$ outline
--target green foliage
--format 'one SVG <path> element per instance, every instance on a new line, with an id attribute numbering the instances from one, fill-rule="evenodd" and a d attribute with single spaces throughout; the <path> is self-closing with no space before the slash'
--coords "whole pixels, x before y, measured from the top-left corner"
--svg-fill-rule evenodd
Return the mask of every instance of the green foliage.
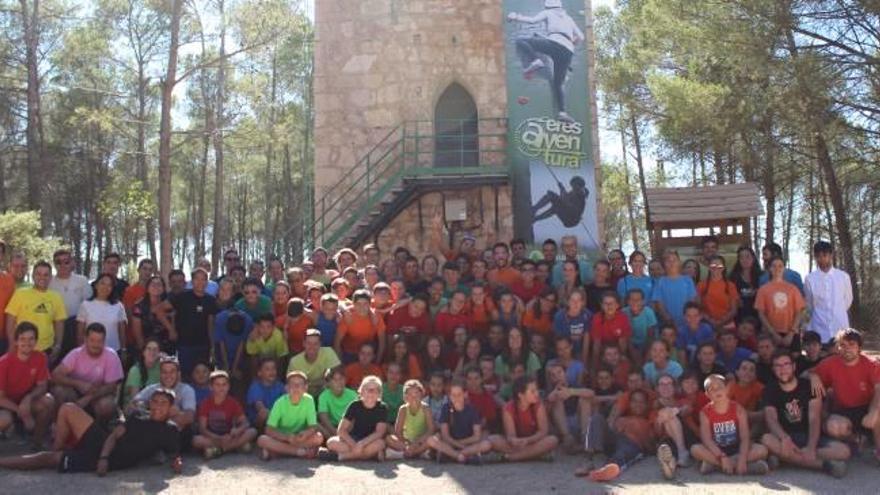
<path id="1" fill-rule="evenodd" d="M 39 260 L 47 260 L 51 262 L 52 253 L 63 245 L 56 237 L 45 237 L 40 234 L 40 215 L 38 211 L 25 211 L 23 212 L 7 212 L 0 215 L 0 238 L 7 244 L 7 253 L 20 252 L 24 253 L 31 262 Z"/>

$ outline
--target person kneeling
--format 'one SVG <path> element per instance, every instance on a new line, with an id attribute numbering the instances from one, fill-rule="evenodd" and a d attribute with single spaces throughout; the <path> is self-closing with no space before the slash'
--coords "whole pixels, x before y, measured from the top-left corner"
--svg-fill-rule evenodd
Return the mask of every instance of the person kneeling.
<path id="1" fill-rule="evenodd" d="M 459 379 L 452 381 L 448 394 L 449 402 L 441 413 L 440 424 L 440 433 L 429 438 L 428 443 L 429 447 L 440 453 L 461 463 L 481 464 L 481 454 L 491 451 L 492 444 L 483 437 L 482 426 L 482 420 L 475 407 L 466 401 L 465 384 Z"/>
<path id="2" fill-rule="evenodd" d="M 323 444 L 324 439 L 318 428 L 316 408 L 313 397 L 306 393 L 308 378 L 306 374 L 300 371 L 291 371 L 286 375 L 287 387 L 287 393 L 276 400 L 270 411 L 266 425 L 266 433 L 258 438 L 257 443 L 262 450 L 261 454 L 262 460 L 269 460 L 276 456 L 289 456 L 313 458 L 317 455 L 318 448 Z"/>
<path id="3" fill-rule="evenodd" d="M 850 456 L 849 448 L 843 442 L 832 440 L 822 435 L 821 429 L 822 399 L 813 396 L 809 379 L 796 377 L 795 364 L 790 355 L 786 353 L 777 353 L 773 359 L 773 371 L 777 379 L 768 384 L 763 393 L 765 421 L 769 432 L 762 437 L 761 442 L 770 452 L 769 463 L 774 469 L 779 460 L 794 465 L 814 469 L 820 469 L 837 478 L 842 478 L 846 472 L 846 461 Z"/>
<path id="4" fill-rule="evenodd" d="M 424 386 L 417 380 L 408 380 L 403 387 L 405 403 L 399 407 L 394 433 L 390 434 L 386 440 L 387 447 L 386 457 L 391 459 L 414 458 L 428 455 L 430 450 L 428 444 L 428 440 L 433 434 L 435 429 L 431 411 L 422 401 L 424 394 Z"/>
<path id="5" fill-rule="evenodd" d="M 532 377 L 525 376 L 517 379 L 513 384 L 513 399 L 506 404 L 502 411 L 502 422 L 505 435 L 493 435 L 489 437 L 493 449 L 501 454 L 503 459 L 511 461 L 521 461 L 540 458 L 553 459 L 553 452 L 558 444 L 558 439 L 554 436 L 549 434 L 549 423 L 547 411 L 540 397 L 536 380 Z"/>
<path id="6" fill-rule="evenodd" d="M 115 427 L 110 434 L 105 433 L 94 419 L 79 406 L 73 403 L 66 403 L 60 407 L 55 427 L 55 442 L 53 450 L 29 455 L 0 458 L 0 467 L 23 470 L 46 469 L 57 469 L 62 472 L 78 472 L 95 471 L 102 476 L 109 471 L 133 467 L 141 461 L 153 458 L 161 451 L 172 457 L 171 467 L 175 473 L 181 473 L 182 463 L 179 454 L 179 435 L 177 429 L 168 421 L 176 393 L 168 389 L 157 389 L 149 399 L 149 419 L 129 418 L 126 422 Z M 63 450 L 64 443 L 71 437 L 75 440 L 76 447 L 71 450 Z"/>
<path id="7" fill-rule="evenodd" d="M 744 408 L 728 398 L 725 378 L 717 374 L 711 374 L 704 381 L 705 392 L 710 401 L 700 412 L 700 431 L 701 443 L 692 446 L 691 455 L 701 462 L 700 474 L 708 474 L 719 468 L 726 474 L 766 474 L 769 468 L 765 460 L 767 456 L 767 449 L 764 445 L 751 443 L 748 417 Z"/>
<path id="8" fill-rule="evenodd" d="M 256 428 L 251 427 L 239 402 L 233 398 L 229 396 L 230 382 L 228 373 L 224 371 L 215 371 L 210 374 L 211 395 L 198 406 L 197 414 L 199 423 L 199 434 L 194 436 L 192 442 L 193 448 L 202 451 L 205 458 L 210 459 L 218 457 L 224 453 L 237 450 L 246 453 L 251 450 L 253 442 L 257 436 Z"/>
<path id="9" fill-rule="evenodd" d="M 349 405 L 337 430 L 337 435 L 327 440 L 327 450 L 323 449 L 318 453 L 321 460 L 339 461 L 376 459 L 380 461 L 384 460 L 385 443 L 384 439 L 387 429 L 388 408 L 380 399 L 382 392 L 382 381 L 377 376 L 369 375 L 364 377 L 358 391 L 360 398 Z"/>

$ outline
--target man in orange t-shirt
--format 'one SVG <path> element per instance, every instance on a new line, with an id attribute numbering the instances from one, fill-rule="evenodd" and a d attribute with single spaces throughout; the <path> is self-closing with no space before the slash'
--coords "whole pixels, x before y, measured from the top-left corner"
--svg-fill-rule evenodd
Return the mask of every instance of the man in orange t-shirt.
<path id="1" fill-rule="evenodd" d="M 385 333 L 386 329 L 384 321 L 371 307 L 371 293 L 367 290 L 361 289 L 354 292 L 352 307 L 342 316 L 335 340 L 334 346 L 343 363 L 349 363 L 354 362 L 361 347 L 365 343 L 372 343 L 378 341 L 378 357 L 384 356 L 385 348 Z"/>
<path id="2" fill-rule="evenodd" d="M 487 277 L 493 288 L 500 286 L 504 286 L 510 288 L 521 280 L 521 275 L 518 270 L 509 266 L 510 250 L 507 244 L 500 242 L 493 245 L 493 256 L 495 261 L 496 267 L 489 271 Z"/>
<path id="3" fill-rule="evenodd" d="M 287 307 L 284 328 L 289 350 L 292 356 L 304 351 L 304 342 L 306 331 L 310 328 L 315 327 L 317 318 L 315 313 L 305 308 L 305 303 L 303 299 L 295 297 L 288 302 Z"/>
<path id="4" fill-rule="evenodd" d="M 759 288 L 756 296 L 755 307 L 764 328 L 773 338 L 775 345 L 799 351 L 799 339 L 796 339 L 806 305 L 802 295 L 796 286 L 783 280 L 785 266 L 783 260 L 775 256 L 770 263 L 771 280 Z"/>
<path id="5" fill-rule="evenodd" d="M 142 259 L 137 266 L 138 279 L 137 283 L 128 286 L 123 293 L 122 302 L 130 320 L 131 314 L 132 309 L 137 302 L 145 296 L 146 292 L 146 286 L 150 278 L 155 272 L 155 265 L 152 259 Z"/>
<path id="6" fill-rule="evenodd" d="M 365 376 L 373 375 L 383 379 L 383 372 L 382 367 L 374 363 L 375 357 L 375 351 L 373 345 L 369 343 L 365 343 L 361 347 L 358 353 L 358 360 L 344 367 L 344 373 L 346 380 L 346 386 L 356 390 L 360 385 Z"/>

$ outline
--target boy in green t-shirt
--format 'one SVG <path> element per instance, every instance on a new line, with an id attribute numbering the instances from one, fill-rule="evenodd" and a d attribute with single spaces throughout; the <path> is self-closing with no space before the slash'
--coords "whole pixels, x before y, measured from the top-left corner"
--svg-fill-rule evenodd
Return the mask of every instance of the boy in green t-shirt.
<path id="1" fill-rule="evenodd" d="M 307 385 L 307 376 L 301 371 L 291 371 L 286 375 L 287 385 L 287 394 L 282 396 L 276 401 L 271 410 L 266 425 L 266 433 L 259 437 L 257 443 L 261 449 L 261 458 L 266 461 L 279 456 L 291 456 L 309 458 L 314 458 L 317 454 L 318 448 L 324 443 L 324 438 L 318 429 L 314 399 L 306 393 Z"/>
<path id="2" fill-rule="evenodd" d="M 400 363 L 392 362 L 387 365 L 385 386 L 383 387 L 382 400 L 388 407 L 388 415 L 387 422 L 394 426 L 396 422 L 398 410 L 404 402 L 403 395 L 403 388 L 401 384 L 402 372 Z"/>
<path id="3" fill-rule="evenodd" d="M 328 369 L 325 373 L 325 388 L 318 397 L 318 428 L 326 439 L 336 435 L 339 423 L 344 416 L 346 410 L 351 403 L 359 398 L 357 393 L 345 386 L 346 378 L 342 366 Z"/>
<path id="4" fill-rule="evenodd" d="M 258 370 L 258 361 L 262 358 L 273 358 L 279 365 L 280 369 L 281 359 L 289 354 L 288 345 L 282 333 L 275 326 L 273 315 L 267 313 L 259 316 L 256 320 L 254 329 L 250 334 L 247 341 L 245 350 L 251 361 L 251 370 Z"/>

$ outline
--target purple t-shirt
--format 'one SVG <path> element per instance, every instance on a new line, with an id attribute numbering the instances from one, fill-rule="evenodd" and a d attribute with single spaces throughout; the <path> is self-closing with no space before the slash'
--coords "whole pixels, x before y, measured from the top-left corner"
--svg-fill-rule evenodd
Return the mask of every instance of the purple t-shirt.
<path id="1" fill-rule="evenodd" d="M 70 370 L 68 377 L 94 384 L 106 384 L 121 381 L 124 375 L 120 360 L 115 351 L 106 346 L 99 357 L 92 357 L 84 346 L 80 346 L 69 353 L 63 360 L 61 365 Z"/>

